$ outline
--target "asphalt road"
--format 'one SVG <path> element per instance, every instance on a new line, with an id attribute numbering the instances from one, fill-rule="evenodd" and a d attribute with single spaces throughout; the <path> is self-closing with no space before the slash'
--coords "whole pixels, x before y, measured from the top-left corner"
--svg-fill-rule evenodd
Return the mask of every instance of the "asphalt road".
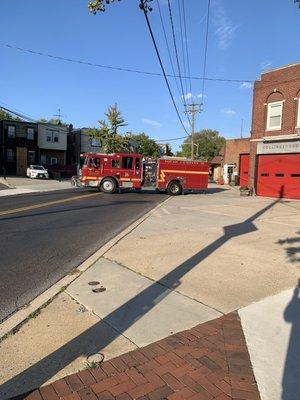
<path id="1" fill-rule="evenodd" d="M 166 199 L 166 195 L 154 193 L 142 192 L 135 193 L 131 192 L 111 195 L 78 189 L 4 197 L 0 198 L 0 321 L 6 318 L 18 309 L 29 302 L 80 264 L 104 244 L 159 203 Z"/>

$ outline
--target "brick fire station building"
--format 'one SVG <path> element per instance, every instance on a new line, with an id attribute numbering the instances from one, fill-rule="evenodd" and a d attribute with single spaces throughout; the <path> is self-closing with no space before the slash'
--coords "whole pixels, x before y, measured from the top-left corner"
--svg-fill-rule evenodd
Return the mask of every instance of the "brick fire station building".
<path id="1" fill-rule="evenodd" d="M 252 123 L 249 172 L 249 186 L 253 188 L 257 195 L 273 197 L 280 197 L 300 199 L 300 63 L 271 70 L 262 74 L 260 79 L 255 82 L 254 89 Z"/>

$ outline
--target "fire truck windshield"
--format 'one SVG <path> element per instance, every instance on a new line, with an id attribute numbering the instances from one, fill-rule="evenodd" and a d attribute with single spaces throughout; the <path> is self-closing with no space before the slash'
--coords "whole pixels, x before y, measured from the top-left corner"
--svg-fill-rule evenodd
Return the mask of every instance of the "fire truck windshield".
<path id="1" fill-rule="evenodd" d="M 87 165 L 88 159 L 88 157 L 86 156 L 81 155 L 80 158 L 80 168 L 82 168 L 82 167 Z"/>

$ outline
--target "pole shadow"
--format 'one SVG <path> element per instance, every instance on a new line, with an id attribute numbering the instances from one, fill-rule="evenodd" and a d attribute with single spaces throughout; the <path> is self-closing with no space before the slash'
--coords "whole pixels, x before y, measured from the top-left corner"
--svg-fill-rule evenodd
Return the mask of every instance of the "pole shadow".
<path id="1" fill-rule="evenodd" d="M 121 335 L 131 326 L 140 319 L 170 294 L 172 289 L 177 289 L 181 283 L 180 279 L 205 259 L 230 240 L 234 238 L 257 230 L 258 229 L 253 222 L 263 214 L 280 202 L 279 198 L 242 222 L 224 227 L 224 231 L 223 235 L 175 268 L 161 279 L 150 286 L 125 303 L 87 330 L 28 368 L 4 383 L 0 388 L 0 399 L 6 399 L 17 395 L 25 390 L 31 390 L 40 386 L 51 378 L 63 368 L 79 357 L 83 355 L 87 356 L 95 352 L 99 352 Z M 120 326 L 117 332 L 115 329 L 112 334 L 108 336 L 103 336 L 106 325 L 113 326 Z M 95 338 L 99 338 L 99 342 L 95 343 Z"/>

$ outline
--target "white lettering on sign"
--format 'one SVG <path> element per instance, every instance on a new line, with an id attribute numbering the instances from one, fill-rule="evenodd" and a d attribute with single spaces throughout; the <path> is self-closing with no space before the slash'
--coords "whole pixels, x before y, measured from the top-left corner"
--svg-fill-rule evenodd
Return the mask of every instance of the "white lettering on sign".
<path id="1" fill-rule="evenodd" d="M 270 154 L 291 153 L 295 153 L 300 152 L 300 140 L 296 140 L 298 141 L 290 141 L 271 143 L 259 142 L 257 146 L 257 154 Z"/>

